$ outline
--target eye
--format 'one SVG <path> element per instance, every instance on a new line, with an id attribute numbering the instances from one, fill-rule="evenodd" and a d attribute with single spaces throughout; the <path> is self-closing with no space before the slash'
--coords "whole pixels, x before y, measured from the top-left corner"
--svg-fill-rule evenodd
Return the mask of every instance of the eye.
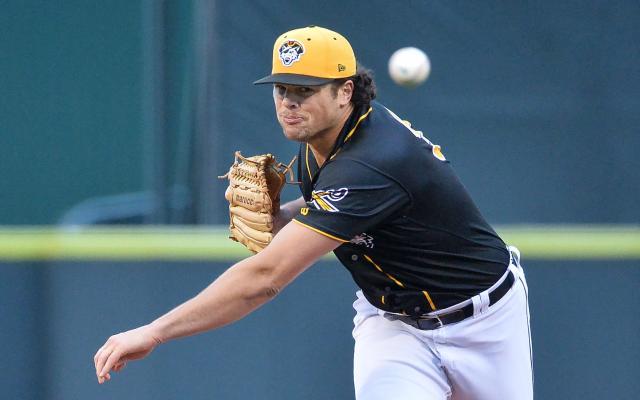
<path id="1" fill-rule="evenodd" d="M 282 96 L 286 93 L 286 89 L 284 86 L 277 84 L 275 85 L 274 86 L 274 90 L 277 95 Z"/>
<path id="2" fill-rule="evenodd" d="M 314 91 L 312 88 L 308 87 L 299 87 L 298 90 L 299 93 L 306 96 L 310 95 L 314 93 Z"/>

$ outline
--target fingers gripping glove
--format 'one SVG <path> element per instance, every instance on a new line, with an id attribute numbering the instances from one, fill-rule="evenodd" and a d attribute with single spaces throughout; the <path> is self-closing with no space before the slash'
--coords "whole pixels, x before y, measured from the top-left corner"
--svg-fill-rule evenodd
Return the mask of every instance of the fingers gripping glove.
<path id="1" fill-rule="evenodd" d="M 245 158 L 236 150 L 235 160 L 228 173 L 220 178 L 229 178 L 229 186 L 225 193 L 225 198 L 229 201 L 230 225 L 230 238 L 242 244 L 254 253 L 261 251 L 269 244 L 273 237 L 274 215 L 280 210 L 280 193 L 286 181 L 286 173 L 292 174 L 291 167 L 295 158 L 287 165 L 278 162 L 273 155 L 267 154 Z"/>

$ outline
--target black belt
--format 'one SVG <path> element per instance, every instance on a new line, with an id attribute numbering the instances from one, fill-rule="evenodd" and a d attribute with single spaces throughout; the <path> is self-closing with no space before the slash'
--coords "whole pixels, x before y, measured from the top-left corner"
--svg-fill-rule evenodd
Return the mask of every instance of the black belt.
<path id="1" fill-rule="evenodd" d="M 474 315 L 474 305 L 471 303 L 459 309 L 445 314 L 429 317 L 415 317 L 386 313 L 385 312 L 384 317 L 389 320 L 398 320 L 421 330 L 431 330 L 439 328 L 445 325 L 459 322 Z M 489 306 L 498 302 L 511 288 L 515 280 L 514 273 L 510 270 L 507 276 L 502 283 L 489 294 Z"/>

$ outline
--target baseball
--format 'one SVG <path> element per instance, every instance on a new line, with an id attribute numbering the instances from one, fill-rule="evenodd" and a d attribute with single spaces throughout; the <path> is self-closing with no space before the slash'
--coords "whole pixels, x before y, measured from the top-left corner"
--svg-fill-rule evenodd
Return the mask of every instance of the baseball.
<path id="1" fill-rule="evenodd" d="M 396 84 L 406 87 L 414 87 L 418 86 L 424 82 L 430 74 L 431 66 L 428 56 L 421 50 L 415 47 L 404 47 L 394 52 L 390 58 L 388 65 L 389 75 Z"/>

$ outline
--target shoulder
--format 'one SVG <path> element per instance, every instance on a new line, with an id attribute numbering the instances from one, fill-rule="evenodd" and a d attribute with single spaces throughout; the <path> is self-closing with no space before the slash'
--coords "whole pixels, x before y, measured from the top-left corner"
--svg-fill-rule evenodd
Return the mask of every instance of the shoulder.
<path id="1" fill-rule="evenodd" d="M 389 163 L 401 166 L 407 165 L 407 161 L 416 162 L 448 162 L 442 154 L 440 146 L 433 143 L 424 135 L 423 131 L 415 127 L 411 123 L 380 103 L 372 103 L 371 121 L 364 129 L 360 139 L 362 145 L 354 146 L 354 150 L 366 152 L 369 159 L 378 159 L 385 163 Z"/>
<path id="2" fill-rule="evenodd" d="M 379 102 L 373 101 L 371 104 L 371 110 L 363 125 L 364 130 L 371 132 L 385 132 L 388 136 L 389 132 L 408 133 L 407 128 L 402 119 L 398 117 L 395 113 Z"/>
<path id="3" fill-rule="evenodd" d="M 372 116 L 371 120 L 374 122 L 373 127 L 376 128 L 390 129 L 396 131 L 406 133 L 414 133 L 410 123 L 397 114 L 393 110 L 378 102 L 372 102 L 371 105 L 372 110 L 371 115 Z"/>
<path id="4" fill-rule="evenodd" d="M 368 116 L 362 123 L 361 129 L 354 133 L 349 144 L 345 149 L 355 157 L 364 157 L 370 160 L 379 160 L 384 162 L 402 159 L 413 152 L 420 152 L 429 146 L 430 142 L 425 138 L 421 131 L 414 129 L 408 121 L 404 120 L 379 102 L 371 102 L 371 111 Z"/>
<path id="5" fill-rule="evenodd" d="M 362 121 L 361 127 L 353 134 L 340 153 L 336 156 L 335 161 L 342 163 L 357 163 L 367 166 L 368 168 L 398 179 L 406 173 L 407 159 L 422 157 L 428 150 L 428 143 L 423 138 L 421 132 L 413 130 L 408 122 L 404 121 L 389 109 L 377 102 L 372 102 L 371 111 L 366 119 Z M 358 170 L 358 165 L 353 167 Z"/>
<path id="6" fill-rule="evenodd" d="M 359 157 L 351 157 L 349 154 L 345 153 L 330 161 L 323 169 L 322 173 L 319 178 L 319 182 L 336 181 L 344 182 L 365 183 L 371 181 L 378 181 L 386 179 L 393 180 L 392 176 L 376 166 L 365 158 Z"/>
<path id="7" fill-rule="evenodd" d="M 384 192 L 386 196 L 392 196 L 394 193 L 399 196 L 407 198 L 411 201 L 412 197 L 411 192 L 403 180 L 398 178 L 398 173 L 388 168 L 380 168 L 373 164 L 364 160 L 344 156 L 332 160 L 323 170 L 319 177 L 316 187 L 317 189 L 344 192 L 377 193 L 376 196 Z"/>

